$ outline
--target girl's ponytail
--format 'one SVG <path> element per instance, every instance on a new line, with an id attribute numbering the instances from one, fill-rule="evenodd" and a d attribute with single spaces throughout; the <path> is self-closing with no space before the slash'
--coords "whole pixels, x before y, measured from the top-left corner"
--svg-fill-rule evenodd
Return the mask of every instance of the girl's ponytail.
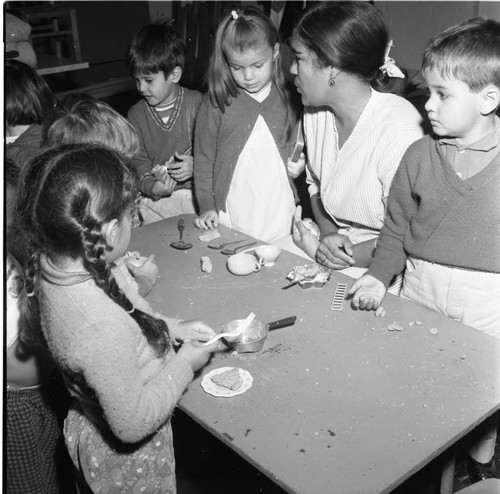
<path id="1" fill-rule="evenodd" d="M 227 10 L 218 26 L 214 38 L 214 44 L 206 77 L 208 88 L 208 96 L 213 107 L 218 107 L 223 114 L 231 99 L 237 97 L 240 90 L 233 78 L 228 64 L 225 57 L 225 53 L 229 49 L 241 51 L 258 46 L 263 43 L 273 48 L 277 44 L 281 45 L 280 34 L 268 16 L 256 7 L 249 6 L 241 10 Z M 274 82 L 286 111 L 286 128 L 283 136 L 286 140 L 290 139 L 300 117 L 300 107 L 297 97 L 292 98 L 290 88 L 287 87 L 281 63 L 281 52 L 274 61 L 275 65 L 273 75 Z"/>

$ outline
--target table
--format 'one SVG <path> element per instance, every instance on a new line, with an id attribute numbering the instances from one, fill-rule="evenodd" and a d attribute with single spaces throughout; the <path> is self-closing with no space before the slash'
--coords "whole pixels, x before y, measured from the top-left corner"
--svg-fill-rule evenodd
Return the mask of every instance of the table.
<path id="1" fill-rule="evenodd" d="M 298 285 L 283 291 L 288 271 L 305 260 L 283 250 L 274 267 L 263 267 L 260 272 L 240 277 L 230 274 L 225 267 L 227 257 L 207 247 L 198 237 L 202 232 L 193 226 L 194 215 L 185 217 L 184 239 L 194 244 L 193 249 L 182 251 L 170 248 L 170 241 L 178 240 L 177 217 L 134 229 L 130 248 L 146 255 L 154 252 L 160 273 L 159 281 L 148 298 L 152 306 L 167 315 L 185 319 L 202 318 L 217 331 L 226 321 L 245 317 L 252 310 L 263 323 L 291 315 L 299 317 L 295 325 L 271 332 L 262 350 L 255 354 L 218 353 L 189 386 L 180 403 L 181 409 L 289 493 L 318 494 L 388 493 L 500 408 L 500 341 L 424 308 L 390 295 L 383 301 L 387 316 L 378 319 L 373 312 L 353 311 L 347 301 L 339 312 L 329 310 L 337 282 L 352 284 L 352 280 L 337 272 L 323 288 L 302 289 Z M 216 398 L 204 392 L 200 385 L 202 375 L 221 366 L 237 366 L 249 371 L 254 378 L 253 387 L 243 394 L 232 398 Z M 219 227 L 222 237 L 219 241 L 246 238 L 243 234 Z M 209 256 L 214 267 L 211 275 L 200 270 L 200 256 Z M 404 330 L 391 332 L 386 327 L 396 321 Z"/>

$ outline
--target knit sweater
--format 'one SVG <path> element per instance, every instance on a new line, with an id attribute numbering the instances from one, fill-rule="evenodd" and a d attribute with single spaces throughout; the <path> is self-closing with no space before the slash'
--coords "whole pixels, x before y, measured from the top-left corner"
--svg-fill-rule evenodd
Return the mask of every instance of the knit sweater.
<path id="1" fill-rule="evenodd" d="M 176 152 L 183 154 L 192 148 L 196 115 L 202 100 L 202 94 L 197 91 L 181 88 L 179 106 L 172 117 L 175 121 L 160 125 L 158 121 L 152 114 L 155 110 L 150 108 L 143 99 L 129 109 L 128 118 L 139 134 L 142 148 L 140 155 L 133 158 L 133 163 L 140 177 L 151 170 L 157 164 L 165 164 Z M 152 177 L 141 182 L 141 191 L 151 197 L 154 178 Z M 190 180 L 189 187 L 192 185 Z"/>
<path id="2" fill-rule="evenodd" d="M 42 276 L 38 290 L 42 329 L 52 355 L 63 373 L 70 393 L 78 399 L 87 417 L 125 442 L 136 442 L 143 439 L 155 431 L 168 420 L 173 410 L 193 375 L 191 365 L 171 349 L 162 357 L 157 357 L 134 319 L 102 292 L 87 272 L 69 272 L 58 269 L 43 255 L 41 261 Z M 131 290 L 124 280 L 119 270 L 114 270 L 115 278 L 136 308 L 154 314 L 147 302 Z M 171 329 L 179 321 L 164 318 Z"/>
<path id="3" fill-rule="evenodd" d="M 413 257 L 430 262 L 463 269 L 500 273 L 500 153 L 483 170 L 466 180 L 460 179 L 447 159 L 437 141 L 432 136 L 426 136 L 409 147 L 395 175 L 390 191 L 386 220 L 378 241 L 374 258 L 367 272 L 388 285 L 393 275 L 399 273 L 404 267 L 407 257 Z"/>
<path id="4" fill-rule="evenodd" d="M 285 138 L 286 122 L 286 111 L 276 87 L 273 83 L 269 96 L 260 103 L 243 91 L 237 97 L 233 99 L 223 112 L 217 107 L 213 107 L 208 96 L 204 98 L 197 117 L 195 132 L 194 177 L 195 194 L 201 213 L 211 210 L 226 210 L 226 201 L 234 171 L 240 155 L 251 134 L 259 115 L 263 117 L 272 135 L 285 166 L 291 153 L 294 142 Z"/>

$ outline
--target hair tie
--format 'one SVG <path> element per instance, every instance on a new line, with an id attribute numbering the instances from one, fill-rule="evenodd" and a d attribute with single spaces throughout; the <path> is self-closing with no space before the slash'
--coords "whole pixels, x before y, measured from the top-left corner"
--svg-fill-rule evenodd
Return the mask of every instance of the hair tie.
<path id="1" fill-rule="evenodd" d="M 135 308 L 132 304 L 132 308 L 130 310 L 126 310 L 126 313 L 131 314 L 135 311 Z"/>
<path id="2" fill-rule="evenodd" d="M 230 15 L 234 19 L 232 20 L 237 20 L 238 18 L 239 17 L 237 12 L 235 11 L 237 10 L 232 10 Z"/>
<path id="3" fill-rule="evenodd" d="M 26 296 L 29 297 L 33 297 L 35 295 L 34 291 L 30 292 L 26 292 Z"/>
<path id="4" fill-rule="evenodd" d="M 405 76 L 398 66 L 393 58 L 389 57 L 389 53 L 393 45 L 393 40 L 390 40 L 386 48 L 384 56 L 384 63 L 379 69 L 386 75 L 391 78 L 400 78 L 404 79 Z"/>

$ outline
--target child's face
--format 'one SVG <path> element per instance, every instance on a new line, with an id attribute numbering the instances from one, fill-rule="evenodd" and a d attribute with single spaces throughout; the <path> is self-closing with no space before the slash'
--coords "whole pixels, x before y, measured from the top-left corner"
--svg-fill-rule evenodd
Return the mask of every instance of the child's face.
<path id="1" fill-rule="evenodd" d="M 301 94 L 302 103 L 306 106 L 321 106 L 327 104 L 329 100 L 328 81 L 330 77 L 331 70 L 327 68 L 323 69 L 318 68 L 315 63 L 315 57 L 296 35 L 291 39 L 291 47 L 294 55 L 294 59 L 290 69 L 290 73 L 295 76 L 294 82 L 298 92 Z"/>
<path id="2" fill-rule="evenodd" d="M 226 59 L 235 82 L 241 88 L 250 93 L 257 93 L 265 87 L 273 77 L 274 69 L 274 61 L 279 53 L 279 46 L 277 43 L 273 49 L 267 45 L 263 45 L 243 51 L 239 51 L 227 50 Z"/>
<path id="3" fill-rule="evenodd" d="M 175 96 L 177 92 L 177 84 L 173 82 L 173 73 L 166 77 L 163 71 L 157 73 L 144 75 L 137 75 L 135 78 L 136 82 L 136 86 L 141 95 L 146 101 L 148 105 L 153 107 L 160 106 Z"/>
<path id="4" fill-rule="evenodd" d="M 435 67 L 423 73 L 430 92 L 429 98 L 425 105 L 434 133 L 439 136 L 455 137 L 465 144 L 469 144 L 475 142 L 483 137 L 483 131 L 484 119 L 481 112 L 482 97 L 480 93 L 472 93 L 467 84 L 457 79 L 444 79 Z"/>

